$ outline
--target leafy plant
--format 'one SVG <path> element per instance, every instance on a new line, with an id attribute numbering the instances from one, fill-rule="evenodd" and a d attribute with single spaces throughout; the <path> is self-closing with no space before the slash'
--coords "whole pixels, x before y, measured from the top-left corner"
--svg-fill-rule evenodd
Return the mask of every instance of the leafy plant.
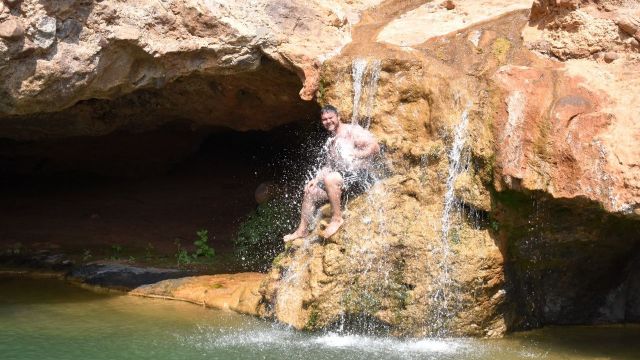
<path id="1" fill-rule="evenodd" d="M 208 230 L 202 229 L 196 232 L 198 238 L 194 241 L 195 251 L 192 253 L 190 253 L 182 246 L 180 238 L 175 240 L 176 250 L 175 256 L 177 261 L 177 266 L 187 265 L 192 263 L 196 261 L 202 257 L 209 259 L 213 258 L 215 255 L 215 251 L 208 243 Z"/>
<path id="2" fill-rule="evenodd" d="M 92 258 L 92 254 L 90 250 L 89 249 L 85 249 L 83 253 L 82 260 L 84 262 L 88 261 Z"/>
<path id="3" fill-rule="evenodd" d="M 17 242 L 12 245 L 11 245 L 7 248 L 6 253 L 10 255 L 18 255 L 22 253 L 24 249 L 24 248 L 21 242 Z"/>
<path id="4" fill-rule="evenodd" d="M 210 258 L 214 257 L 215 253 L 214 249 L 208 245 L 208 230 L 203 229 L 196 232 L 198 238 L 194 242 L 196 249 L 195 253 L 193 255 L 194 261 L 199 257 L 203 257 Z"/>
<path id="5" fill-rule="evenodd" d="M 185 265 L 191 264 L 192 262 L 192 258 L 189 254 L 187 250 L 182 247 L 180 239 L 176 239 L 174 242 L 177 248 L 175 256 L 177 261 L 177 266 L 179 267 Z"/>
<path id="6" fill-rule="evenodd" d="M 256 210 L 249 214 L 245 220 L 240 224 L 234 243 L 236 256 L 240 259 L 244 267 L 254 270 L 263 270 L 267 268 L 276 255 L 285 249 L 282 238 L 285 234 L 292 230 L 292 220 L 297 219 L 297 211 L 294 211 L 291 205 L 281 198 L 276 198 L 259 205 Z"/>
<path id="7" fill-rule="evenodd" d="M 115 244 L 111 246 L 111 254 L 110 259 L 112 260 L 116 260 L 120 259 L 121 254 L 123 249 L 121 245 L 119 245 Z"/>

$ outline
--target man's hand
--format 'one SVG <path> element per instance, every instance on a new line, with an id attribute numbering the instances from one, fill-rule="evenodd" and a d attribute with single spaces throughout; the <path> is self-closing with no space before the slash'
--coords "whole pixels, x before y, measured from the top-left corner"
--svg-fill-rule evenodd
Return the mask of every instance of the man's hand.
<path id="1" fill-rule="evenodd" d="M 305 186 L 305 191 L 309 191 L 316 187 L 317 187 L 318 181 L 318 179 L 311 179 Z"/>

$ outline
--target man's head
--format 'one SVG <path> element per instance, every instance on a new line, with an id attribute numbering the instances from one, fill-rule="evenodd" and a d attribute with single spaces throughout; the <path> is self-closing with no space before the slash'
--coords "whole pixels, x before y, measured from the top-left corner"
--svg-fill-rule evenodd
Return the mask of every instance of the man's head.
<path id="1" fill-rule="evenodd" d="M 321 116 L 321 120 L 323 127 L 331 133 L 334 134 L 336 133 L 340 125 L 340 117 L 338 111 L 334 106 L 330 105 L 326 105 L 322 107 L 320 112 Z"/>

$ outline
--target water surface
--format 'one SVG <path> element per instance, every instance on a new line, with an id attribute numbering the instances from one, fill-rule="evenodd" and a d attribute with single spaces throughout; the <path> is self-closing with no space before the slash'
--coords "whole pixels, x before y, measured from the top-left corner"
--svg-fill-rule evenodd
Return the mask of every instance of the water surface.
<path id="1" fill-rule="evenodd" d="M 557 327 L 517 334 L 498 340 L 456 339 L 437 339 L 403 340 L 331 333 L 307 334 L 257 319 L 228 312 L 208 309 L 182 302 L 148 299 L 112 294 L 99 294 L 69 285 L 59 280 L 14 278 L 0 277 L 0 358 L 4 360 L 41 359 L 155 359 L 327 359 L 640 359 L 640 326 L 585 327 Z"/>

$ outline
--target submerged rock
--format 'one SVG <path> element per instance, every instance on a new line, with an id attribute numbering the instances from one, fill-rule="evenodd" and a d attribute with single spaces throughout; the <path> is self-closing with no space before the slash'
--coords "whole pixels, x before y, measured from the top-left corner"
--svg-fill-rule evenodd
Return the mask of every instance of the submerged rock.
<path id="1" fill-rule="evenodd" d="M 158 282 L 165 279 L 178 278 L 190 275 L 189 271 L 178 270 L 174 269 L 166 269 L 146 267 L 138 267 L 117 263 L 90 263 L 72 268 L 68 276 L 73 280 L 88 284 L 109 288 L 113 288 L 129 290 L 144 284 L 150 284 Z"/>

